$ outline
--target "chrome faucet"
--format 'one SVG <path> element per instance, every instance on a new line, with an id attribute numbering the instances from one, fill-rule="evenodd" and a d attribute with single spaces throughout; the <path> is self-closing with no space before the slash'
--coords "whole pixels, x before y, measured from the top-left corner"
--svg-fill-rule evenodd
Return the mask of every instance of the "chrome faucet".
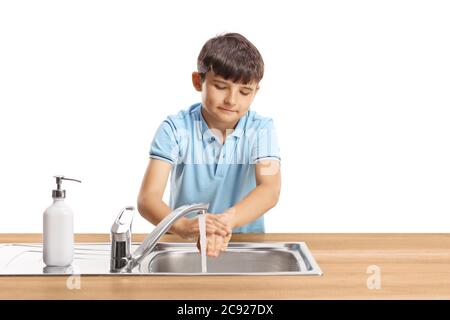
<path id="1" fill-rule="evenodd" d="M 196 211 L 200 214 L 205 214 L 210 203 L 195 203 L 182 206 L 174 210 L 160 222 L 133 253 L 131 253 L 131 235 L 132 237 L 131 227 L 135 210 L 134 207 L 124 207 L 115 220 L 111 228 L 111 257 L 110 270 L 113 272 L 131 272 L 144 258 L 150 254 L 160 239 L 171 227 L 178 219 Z"/>

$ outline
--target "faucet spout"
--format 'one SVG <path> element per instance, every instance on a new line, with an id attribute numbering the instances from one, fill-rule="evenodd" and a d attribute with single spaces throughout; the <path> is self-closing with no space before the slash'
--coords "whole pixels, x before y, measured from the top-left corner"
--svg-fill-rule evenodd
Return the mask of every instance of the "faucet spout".
<path id="1" fill-rule="evenodd" d="M 145 257 L 149 255 L 163 235 L 168 231 L 177 220 L 193 212 L 197 212 L 197 214 L 204 214 L 208 208 L 209 203 L 195 203 L 182 206 L 174 210 L 159 223 L 155 228 L 145 239 L 142 243 L 131 255 L 131 257 L 124 257 L 127 261 L 126 265 L 115 269 L 112 266 L 111 270 L 116 272 L 120 271 L 131 272 Z"/>
<path id="2" fill-rule="evenodd" d="M 173 211 L 160 222 L 156 227 L 146 238 L 142 243 L 134 252 L 127 266 L 128 271 L 130 271 L 136 266 L 153 250 L 157 243 L 160 239 L 171 227 L 177 220 L 183 217 L 192 212 L 197 212 L 201 214 L 205 213 L 209 205 L 208 203 L 195 203 L 182 206 L 178 208 Z"/>

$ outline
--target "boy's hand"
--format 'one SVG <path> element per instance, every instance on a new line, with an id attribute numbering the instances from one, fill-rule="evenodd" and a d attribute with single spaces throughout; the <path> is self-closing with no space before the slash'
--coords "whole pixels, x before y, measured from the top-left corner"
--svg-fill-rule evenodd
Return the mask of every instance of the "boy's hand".
<path id="1" fill-rule="evenodd" d="M 206 255 L 210 257 L 218 257 L 221 251 L 225 251 L 231 238 L 232 234 L 232 229 L 230 229 L 230 233 L 224 236 L 215 233 L 211 234 L 207 233 L 206 246 Z M 229 212 L 226 212 L 222 214 L 216 214 L 216 217 L 223 223 L 231 228 L 232 228 L 233 211 Z M 200 236 L 197 242 L 197 248 L 201 251 L 200 244 Z"/>
<path id="2" fill-rule="evenodd" d="M 215 234 L 219 236 L 225 237 L 230 236 L 231 238 L 232 229 L 231 225 L 225 220 L 221 218 L 219 214 L 215 214 L 207 213 L 205 218 L 206 230 L 207 235 Z M 195 240 L 199 235 L 199 222 L 198 218 L 189 219 L 187 218 L 181 218 L 174 224 L 171 230 L 172 231 L 180 236 L 184 239 L 191 240 Z"/>
<path id="3" fill-rule="evenodd" d="M 220 252 L 225 251 L 231 238 L 232 234 L 230 233 L 229 235 L 224 237 L 216 234 L 213 234 L 207 235 L 206 244 L 206 255 L 210 257 L 215 257 L 215 258 L 219 256 Z M 197 242 L 197 247 L 200 251 L 201 250 L 200 243 L 200 237 Z"/>

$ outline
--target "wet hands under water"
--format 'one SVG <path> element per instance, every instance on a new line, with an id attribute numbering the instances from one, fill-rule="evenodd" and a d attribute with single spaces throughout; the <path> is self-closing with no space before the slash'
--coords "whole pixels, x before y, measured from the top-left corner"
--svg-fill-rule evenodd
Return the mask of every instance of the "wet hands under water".
<path id="1" fill-rule="evenodd" d="M 224 239 L 228 237 L 231 238 L 232 229 L 228 218 L 223 214 L 216 214 L 206 213 L 205 217 L 206 229 L 206 233 L 209 238 L 213 234 L 224 238 Z M 177 234 L 184 239 L 189 240 L 193 240 L 198 239 L 199 235 L 199 224 L 197 218 L 191 219 L 186 218 L 182 218 L 174 224 L 172 231 Z"/>
<path id="2" fill-rule="evenodd" d="M 230 234 L 226 236 L 222 236 L 214 234 L 207 234 L 206 239 L 206 255 L 210 257 L 218 257 L 220 253 L 221 252 L 225 251 L 231 238 L 232 234 L 230 232 Z M 197 242 L 197 247 L 200 251 L 200 237 Z"/>
<path id="3" fill-rule="evenodd" d="M 232 236 L 232 230 L 231 219 L 228 213 L 216 214 L 206 213 L 205 216 L 206 242 L 206 255 L 210 257 L 218 257 L 221 251 L 225 251 Z M 183 218 L 176 222 L 173 228 L 173 231 L 184 239 L 189 240 L 197 240 L 197 247 L 200 251 L 200 236 L 199 221 L 198 217 L 191 219 Z"/>
<path id="4" fill-rule="evenodd" d="M 228 214 L 224 213 L 225 214 L 216 214 L 211 217 L 207 216 L 205 219 L 207 222 L 208 218 L 213 219 L 217 222 L 218 221 L 221 227 L 224 227 L 224 230 L 220 228 L 215 229 L 210 227 L 210 229 L 206 228 L 206 255 L 210 257 L 218 257 L 221 251 L 225 251 L 231 238 L 232 234 L 232 229 L 230 221 L 231 220 Z M 200 242 L 201 238 L 198 234 L 197 248 L 201 251 L 201 244 Z M 225 229 L 226 233 L 223 232 Z"/>

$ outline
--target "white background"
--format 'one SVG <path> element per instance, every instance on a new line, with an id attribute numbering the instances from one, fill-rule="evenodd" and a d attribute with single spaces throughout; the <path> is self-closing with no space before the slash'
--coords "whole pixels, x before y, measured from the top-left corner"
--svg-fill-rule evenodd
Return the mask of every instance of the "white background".
<path id="1" fill-rule="evenodd" d="M 0 232 L 42 232 L 42 212 L 50 205 L 55 173 L 81 179 L 83 184 L 66 183 L 67 202 L 75 211 L 75 232 L 108 232 L 115 216 L 122 207 L 135 204 L 142 177 L 148 161 L 148 149 L 157 127 L 165 117 L 200 101 L 200 94 L 192 88 L 191 77 L 199 51 L 206 40 L 222 32 L 240 32 L 255 44 L 265 59 L 265 75 L 252 107 L 256 112 L 274 119 L 280 141 L 282 161 L 282 192 L 279 204 L 266 215 L 266 232 L 450 232 L 450 3 L 445 1 L 166 1 L 23 1 L 0 1 L 0 200 Z M 134 224 L 134 232 L 150 232 L 154 227 L 137 214 Z"/>

